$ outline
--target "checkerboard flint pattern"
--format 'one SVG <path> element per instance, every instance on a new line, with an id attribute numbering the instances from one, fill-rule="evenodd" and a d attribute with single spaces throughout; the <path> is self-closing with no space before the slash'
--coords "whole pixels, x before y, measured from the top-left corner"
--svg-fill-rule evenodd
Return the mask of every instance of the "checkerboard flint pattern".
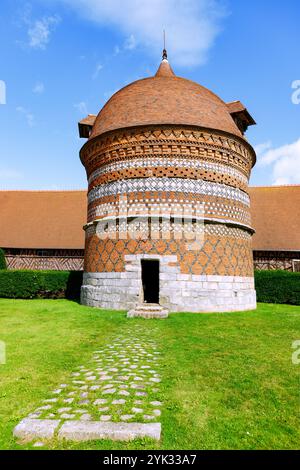
<path id="1" fill-rule="evenodd" d="M 141 213 L 152 213 L 152 212 L 164 214 L 168 213 L 174 216 L 179 216 L 187 212 L 196 217 L 197 208 L 200 203 L 204 209 L 204 216 L 207 218 L 220 219 L 250 226 L 251 224 L 249 207 L 239 202 L 224 198 L 218 198 L 206 195 L 177 193 L 163 191 L 155 192 L 151 192 L 128 193 L 125 195 L 113 195 L 101 198 L 89 204 L 88 209 L 88 222 L 104 217 L 112 216 L 116 217 L 120 215 L 120 199 L 126 198 L 126 208 L 128 216 L 132 217 Z"/>
<path id="2" fill-rule="evenodd" d="M 201 180 L 225 184 L 246 191 L 248 183 L 247 177 L 240 171 L 227 165 L 189 159 L 183 157 L 179 158 L 167 157 L 169 158 L 147 158 L 141 159 L 135 159 L 116 162 L 105 165 L 93 172 L 89 179 L 89 191 L 96 186 L 118 180 L 155 177 L 162 178 L 179 178 Z"/>
<path id="3" fill-rule="evenodd" d="M 134 179 L 119 181 L 101 185 L 91 190 L 88 196 L 88 203 L 92 202 L 99 198 L 115 194 L 126 194 L 130 192 L 145 192 L 152 191 L 156 192 L 160 191 L 179 192 L 197 194 L 203 194 L 231 199 L 249 206 L 250 204 L 249 196 L 244 192 L 226 185 L 217 183 L 213 183 L 202 180 L 195 180 L 176 178 L 152 178 L 150 177 L 146 179 Z"/>
<path id="4" fill-rule="evenodd" d="M 249 183 L 246 177 L 241 171 L 227 165 L 223 165 L 218 163 L 214 163 L 180 157 L 182 158 L 173 158 L 160 156 L 151 158 L 147 157 L 142 159 L 125 160 L 104 165 L 100 168 L 94 171 L 89 177 L 88 182 L 90 184 L 97 178 L 105 174 L 123 170 L 140 168 L 145 169 L 161 167 L 172 168 L 177 168 L 181 170 L 186 169 L 190 169 L 203 170 L 207 172 L 212 172 L 219 173 L 223 175 L 225 174 L 234 178 L 245 184 Z"/>

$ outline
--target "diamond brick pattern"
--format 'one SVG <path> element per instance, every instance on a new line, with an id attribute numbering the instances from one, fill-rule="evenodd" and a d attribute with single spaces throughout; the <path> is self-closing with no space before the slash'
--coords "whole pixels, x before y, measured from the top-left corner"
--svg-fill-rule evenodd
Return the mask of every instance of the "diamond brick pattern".
<path id="1" fill-rule="evenodd" d="M 95 235 L 88 238 L 86 242 L 87 243 L 85 263 L 85 272 L 120 272 L 125 271 L 125 265 L 124 256 L 128 254 L 143 254 L 176 255 L 181 274 L 200 274 L 238 276 L 249 276 L 253 275 L 251 241 L 249 236 L 247 240 L 244 237 L 222 236 L 218 233 L 213 235 L 206 233 L 203 246 L 200 250 L 187 250 L 187 240 L 175 240 L 172 235 L 169 240 L 164 239 L 154 240 L 135 240 L 131 239 L 125 240 L 101 240 Z"/>

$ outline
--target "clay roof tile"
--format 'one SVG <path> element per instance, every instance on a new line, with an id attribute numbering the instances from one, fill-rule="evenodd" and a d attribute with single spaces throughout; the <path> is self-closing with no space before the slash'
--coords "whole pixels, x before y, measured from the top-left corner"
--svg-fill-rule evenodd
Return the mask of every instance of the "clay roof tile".
<path id="1" fill-rule="evenodd" d="M 173 71 L 167 59 L 163 59 L 155 75 L 151 77 L 138 80 L 124 87 L 113 95 L 100 111 L 96 118 L 89 138 L 92 139 L 108 131 L 138 126 L 167 124 L 172 125 L 189 125 L 220 130 L 240 137 L 244 136 L 231 115 L 231 110 L 224 101 L 211 91 L 195 82 L 176 76 Z"/>

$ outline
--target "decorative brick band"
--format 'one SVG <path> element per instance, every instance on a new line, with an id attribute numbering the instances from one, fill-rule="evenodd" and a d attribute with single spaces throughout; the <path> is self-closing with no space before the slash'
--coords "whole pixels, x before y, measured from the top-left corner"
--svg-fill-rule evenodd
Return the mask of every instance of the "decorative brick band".
<path id="1" fill-rule="evenodd" d="M 234 227 L 219 223 L 213 224 L 209 223 L 197 225 L 196 221 L 191 219 L 186 222 L 188 230 L 195 233 L 202 232 L 207 235 L 223 236 L 250 241 L 251 239 L 251 234 L 242 228 Z M 101 223 L 106 226 L 105 231 L 108 237 L 112 235 L 117 238 L 117 234 L 121 231 L 126 232 L 129 240 L 132 221 L 126 218 L 122 219 L 110 220 L 106 219 Z M 170 236 L 174 237 L 175 234 L 184 229 L 184 225 L 174 218 L 169 220 L 163 221 L 163 217 L 158 218 L 154 218 L 153 223 L 155 230 L 161 235 L 166 229 L 170 231 Z M 144 233 L 147 237 L 149 235 L 152 228 L 150 228 L 148 218 L 140 217 L 136 221 L 139 225 L 139 231 Z M 87 226 L 85 230 L 86 232 L 86 239 L 100 233 L 101 227 L 99 231 L 97 220 L 96 222 Z M 133 229 L 136 233 L 136 228 Z"/>
<path id="2" fill-rule="evenodd" d="M 83 253 L 82 256 L 75 257 L 65 256 L 33 256 L 11 255 L 6 255 L 7 265 L 8 269 L 45 270 L 66 270 L 78 271 L 83 269 Z"/>
<path id="3" fill-rule="evenodd" d="M 216 131 L 208 131 L 191 128 L 160 126 L 148 126 L 143 128 L 125 129 L 111 132 L 87 142 L 80 151 L 82 161 L 87 170 L 88 176 L 102 165 L 109 162 L 141 157 L 157 156 L 161 155 L 166 156 L 170 155 L 188 157 L 207 161 L 224 163 L 239 169 L 248 177 L 255 157 L 253 150 L 248 143 L 234 136 L 228 136 Z"/>
<path id="4" fill-rule="evenodd" d="M 188 194 L 167 192 L 164 191 L 159 193 L 154 192 L 146 193 L 126 193 L 128 216 L 134 217 L 136 215 L 153 211 L 161 213 L 168 213 L 174 216 L 179 216 L 186 212 L 196 216 L 196 209 L 198 204 L 202 204 L 204 208 L 204 217 L 214 219 L 228 220 L 228 222 L 239 223 L 250 227 L 251 223 L 250 209 L 244 204 L 223 198 L 217 198 L 205 195 Z M 88 205 L 88 222 L 107 216 L 119 216 L 120 200 L 120 195 L 104 197 L 96 200 Z"/>
<path id="5" fill-rule="evenodd" d="M 223 165 L 219 163 L 214 163 L 182 157 L 181 158 L 175 157 L 167 157 L 160 156 L 156 157 L 147 157 L 142 159 L 136 158 L 128 160 L 124 160 L 113 163 L 106 164 L 93 172 L 88 179 L 89 184 L 93 182 L 96 178 L 105 174 L 126 169 L 146 168 L 146 169 L 150 168 L 161 167 L 172 168 L 177 167 L 181 169 L 189 168 L 188 169 L 204 170 L 208 172 L 224 173 L 237 179 L 246 184 L 248 183 L 247 177 L 240 171 L 228 165 Z"/>
<path id="6" fill-rule="evenodd" d="M 202 194 L 230 199 L 244 204 L 249 207 L 250 205 L 249 195 L 242 191 L 223 184 L 216 183 L 200 180 L 196 180 L 176 178 L 148 178 L 146 179 L 133 179 L 121 181 L 117 181 L 99 186 L 91 190 L 88 195 L 88 202 L 90 203 L 102 197 L 118 194 L 126 194 L 132 192 L 149 192 L 153 191 L 158 192 L 166 191 L 173 192 L 179 192 L 195 194 Z"/>
<path id="7" fill-rule="evenodd" d="M 189 159 L 177 159 L 170 157 L 169 158 L 137 159 L 108 164 L 93 172 L 89 179 L 89 190 L 98 185 L 124 179 L 158 177 L 201 179 L 228 185 L 246 191 L 248 183 L 246 176 L 237 170 L 229 166 L 200 161 Z"/>

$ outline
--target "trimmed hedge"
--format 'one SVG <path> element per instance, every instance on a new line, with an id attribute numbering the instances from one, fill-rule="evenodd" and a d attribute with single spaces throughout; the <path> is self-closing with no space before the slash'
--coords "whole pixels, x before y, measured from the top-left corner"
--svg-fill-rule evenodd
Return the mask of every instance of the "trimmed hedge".
<path id="1" fill-rule="evenodd" d="M 82 284 L 82 277 L 83 273 L 80 271 L 43 271 L 21 270 L 6 270 L 0 270 L 0 297 L 5 298 L 19 298 L 23 299 L 38 298 L 67 298 L 73 300 L 79 300 L 80 296 L 80 288 Z M 300 273 L 293 273 L 285 271 L 255 271 L 255 284 L 258 302 L 284 304 L 300 305 Z"/>
<path id="2" fill-rule="evenodd" d="M 7 268 L 7 266 L 5 256 L 4 250 L 0 248 L 0 270 L 6 270 Z"/>
<path id="3" fill-rule="evenodd" d="M 300 305 L 300 273 L 295 273 L 281 270 L 273 271 L 265 271 L 255 271 L 255 286 L 257 294 L 257 302 L 283 304 Z"/>
<path id="4" fill-rule="evenodd" d="M 82 282 L 82 271 L 43 271 L 21 270 L 2 270 L 0 273 L 0 297 L 5 298 L 17 298 L 21 299 L 42 298 L 66 298 L 74 300 L 79 300 L 80 296 L 80 289 Z"/>

